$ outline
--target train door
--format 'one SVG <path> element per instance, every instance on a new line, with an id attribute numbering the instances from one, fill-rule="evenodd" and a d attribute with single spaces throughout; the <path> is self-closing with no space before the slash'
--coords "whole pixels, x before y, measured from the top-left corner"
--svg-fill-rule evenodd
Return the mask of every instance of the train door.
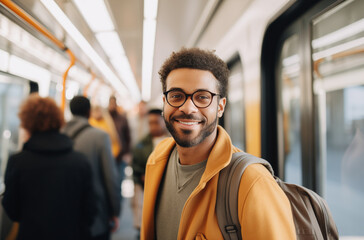
<path id="1" fill-rule="evenodd" d="M 228 89 L 228 95 L 226 109 L 224 115 L 224 127 L 229 134 L 234 145 L 244 151 L 246 147 L 245 142 L 245 120 L 244 101 L 243 74 L 242 63 L 238 55 L 232 59 L 234 60 L 229 61 L 228 65 L 230 72 L 229 82 Z"/>
<path id="2" fill-rule="evenodd" d="M 280 176 L 291 182 L 299 183 L 316 191 L 326 199 L 331 210 L 339 231 L 340 239 L 350 239 L 354 236 L 363 239 L 364 233 L 364 209 L 361 205 L 364 201 L 363 173 L 364 169 L 364 11 L 364 1 L 360 0 L 339 1 L 331 0 L 322 1 L 296 1 L 291 8 L 276 19 L 267 30 L 262 50 L 262 122 L 262 156 L 275 156 L 278 163 Z M 271 140 L 276 140 L 276 149 L 268 147 Z M 271 116 L 272 123 L 264 120 Z M 273 43 L 277 48 L 269 51 Z M 270 107 L 273 111 L 269 112 Z"/>
<path id="3" fill-rule="evenodd" d="M 364 209 L 362 205 L 364 201 L 364 101 L 364 11 L 364 1 L 358 0 L 344 2 L 312 19 L 312 38 L 313 84 L 315 119 L 317 127 L 317 153 L 320 164 L 319 173 L 319 183 L 322 189 L 322 194 L 326 198 L 335 218 L 341 236 L 364 236 Z"/>

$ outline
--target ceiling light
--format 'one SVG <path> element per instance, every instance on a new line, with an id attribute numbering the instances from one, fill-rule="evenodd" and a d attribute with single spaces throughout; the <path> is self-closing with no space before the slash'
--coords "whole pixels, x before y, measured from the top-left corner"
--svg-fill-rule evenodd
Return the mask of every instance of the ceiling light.
<path id="1" fill-rule="evenodd" d="M 94 64 L 100 70 L 104 76 L 111 84 L 120 95 L 126 98 L 129 94 L 125 87 L 120 80 L 103 60 L 92 47 L 85 38 L 72 23 L 59 7 L 53 0 L 40 0 L 44 5 L 73 39 Z M 140 95 L 139 91 L 133 91 L 133 89 L 129 89 L 131 97 L 134 101 L 138 102 L 140 99 Z M 86 2 L 91 2 L 90 0 Z"/>
<path id="2" fill-rule="evenodd" d="M 154 20 L 144 20 L 143 33 L 143 48 L 142 71 L 142 99 L 145 101 L 149 101 L 151 96 L 151 91 L 152 71 L 153 63 L 154 49 L 155 37 L 156 25 L 156 21 Z"/>
<path id="3" fill-rule="evenodd" d="M 128 61 L 125 55 L 125 52 L 122 44 L 113 24 L 110 16 L 106 6 L 103 0 L 92 1 L 84 0 L 74 0 L 77 7 L 94 33 L 97 39 L 112 63 L 115 69 L 119 74 L 122 78 L 124 83 L 133 95 L 135 93 L 137 98 L 140 99 L 140 92 L 135 80 L 135 78 L 132 72 Z M 124 64 L 124 60 L 122 64 L 114 64 L 112 60 L 113 58 L 124 56 L 127 64 Z M 119 65 L 119 68 L 115 67 Z M 128 68 L 124 67 L 128 65 Z"/>
<path id="4" fill-rule="evenodd" d="M 96 37 L 99 42 L 107 55 L 111 58 L 116 55 L 120 55 L 125 54 L 123 47 L 118 35 L 115 31 L 111 31 L 109 32 L 101 32 L 96 34 Z"/>
<path id="5" fill-rule="evenodd" d="M 144 18 L 147 19 L 156 19 L 157 16 L 158 0 L 145 0 L 144 3 Z"/>
<path id="6" fill-rule="evenodd" d="M 142 71 L 142 99 L 145 101 L 149 101 L 151 97 L 151 90 L 152 72 L 154 51 L 155 39 L 156 27 L 156 23 L 158 4 L 158 0 L 144 0 L 144 11 L 143 34 L 143 48 Z"/>
<path id="7" fill-rule="evenodd" d="M 128 60 L 126 56 L 124 55 L 118 55 L 114 57 L 110 59 L 110 60 L 114 67 L 118 72 L 122 79 L 125 79 L 126 81 L 129 85 L 128 87 L 133 90 L 131 91 L 134 92 L 139 92 L 139 89 L 137 85 Z"/>
<path id="8" fill-rule="evenodd" d="M 114 26 L 112 21 L 110 17 L 106 6 L 104 2 L 104 0 L 74 0 L 75 3 L 77 7 L 93 32 L 106 31 L 110 31 L 114 29 Z"/>

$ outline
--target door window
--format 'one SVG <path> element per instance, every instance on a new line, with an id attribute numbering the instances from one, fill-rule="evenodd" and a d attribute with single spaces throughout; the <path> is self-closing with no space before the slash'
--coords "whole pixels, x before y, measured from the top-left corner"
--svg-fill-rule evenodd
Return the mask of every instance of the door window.
<path id="1" fill-rule="evenodd" d="M 289 182 L 298 184 L 302 184 L 302 173 L 301 140 L 301 136 L 300 132 L 301 126 L 300 116 L 301 118 L 300 107 L 301 96 L 300 91 L 300 59 L 298 50 L 299 40 L 298 35 L 294 34 L 285 40 L 281 52 L 281 57 L 279 63 L 280 64 L 278 80 L 279 104 L 279 136 L 279 154 L 280 162 L 284 162 L 284 179 Z"/>
<path id="2" fill-rule="evenodd" d="M 364 200 L 364 101 L 364 11 L 364 1 L 358 0 L 354 1 L 347 1 L 313 20 L 312 58 L 313 62 L 314 90 L 318 143 L 317 154 L 319 158 L 319 174 L 324 196 L 327 201 L 332 212 L 341 236 L 364 236 L 364 210 L 363 206 Z"/>
<path id="3" fill-rule="evenodd" d="M 225 128 L 229 134 L 234 145 L 239 148 L 245 150 L 245 123 L 244 108 L 243 75 L 242 64 L 240 60 L 236 60 L 230 67 L 230 73 L 228 89 L 227 108 L 224 114 L 225 118 Z"/>

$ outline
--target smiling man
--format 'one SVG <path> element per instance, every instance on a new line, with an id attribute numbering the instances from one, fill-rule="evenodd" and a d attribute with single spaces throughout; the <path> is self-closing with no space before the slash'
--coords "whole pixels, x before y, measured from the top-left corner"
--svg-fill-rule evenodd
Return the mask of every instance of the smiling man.
<path id="1" fill-rule="evenodd" d="M 141 239 L 160 239 L 164 240 L 175 239 L 223 239 L 217 220 L 215 207 L 219 172 L 229 164 L 234 152 L 242 151 L 232 145 L 230 138 L 224 129 L 218 125 L 218 120 L 223 114 L 226 105 L 227 83 L 229 72 L 225 63 L 212 52 L 201 50 L 197 48 L 185 49 L 171 55 L 165 62 L 159 72 L 164 93 L 164 121 L 173 138 L 168 138 L 159 144 L 149 158 L 146 169 L 143 215 L 141 235 Z M 239 220 L 243 239 L 295 239 L 295 230 L 288 199 L 265 167 L 259 164 L 253 164 L 246 169 L 241 180 L 238 193 L 239 198 L 238 209 Z"/>

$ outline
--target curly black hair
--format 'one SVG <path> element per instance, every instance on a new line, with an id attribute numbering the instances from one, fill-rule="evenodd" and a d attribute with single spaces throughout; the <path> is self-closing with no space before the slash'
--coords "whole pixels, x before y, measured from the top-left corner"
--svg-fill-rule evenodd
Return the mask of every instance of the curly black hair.
<path id="1" fill-rule="evenodd" d="M 218 85 L 219 93 L 222 97 L 226 97 L 229 72 L 229 70 L 225 62 L 221 59 L 212 51 L 204 50 L 197 48 L 183 48 L 177 52 L 173 52 L 170 56 L 164 63 L 161 68 L 159 72 L 160 78 L 162 84 L 163 92 L 167 91 L 166 90 L 166 80 L 170 72 L 175 69 L 183 68 L 187 68 L 205 70 L 210 71 L 215 77 L 218 81 Z"/>

